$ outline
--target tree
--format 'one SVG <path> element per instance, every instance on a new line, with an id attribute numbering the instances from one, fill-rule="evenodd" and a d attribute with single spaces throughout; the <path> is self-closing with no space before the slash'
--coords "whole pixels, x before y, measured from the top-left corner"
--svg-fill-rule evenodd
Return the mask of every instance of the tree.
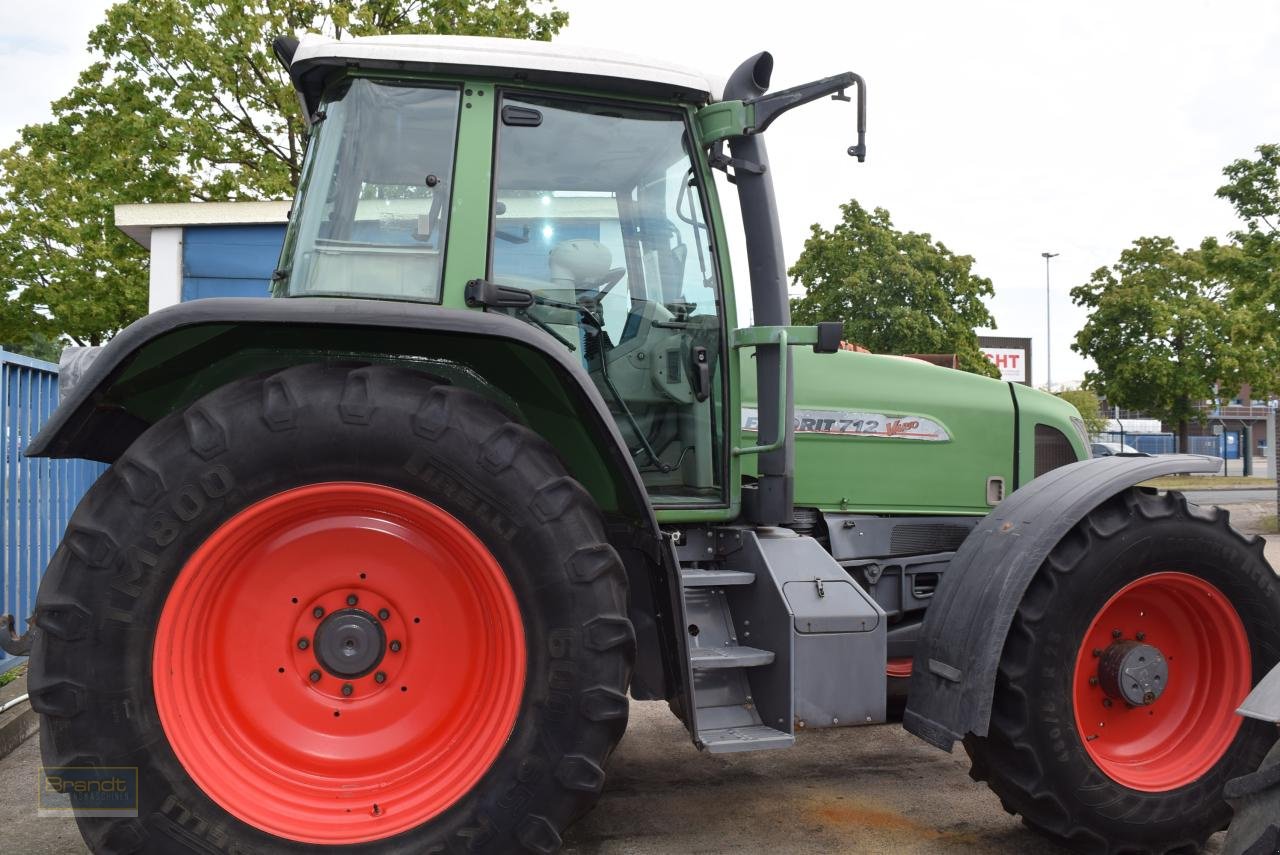
<path id="1" fill-rule="evenodd" d="M 1098 268 L 1089 282 L 1071 289 L 1073 302 L 1091 311 L 1072 348 L 1095 361 L 1097 369 L 1086 374 L 1086 384 L 1119 406 L 1142 410 L 1167 422 L 1177 424 L 1182 449 L 1187 447 L 1190 420 L 1200 417 L 1199 403 L 1213 398 L 1219 385 L 1233 389 L 1252 380 L 1258 365 L 1234 336 L 1246 321 L 1245 313 L 1229 304 L 1232 283 L 1210 268 L 1202 250 L 1179 250 L 1171 238 L 1151 237 L 1137 239 L 1111 268 Z"/>
<path id="2" fill-rule="evenodd" d="M 883 353 L 956 353 L 961 370 L 996 377 L 999 373 L 981 352 L 974 329 L 978 327 L 994 327 L 994 320 L 981 298 L 993 295 L 991 280 L 973 274 L 973 257 L 955 254 L 928 234 L 898 231 L 892 224 L 889 212 L 879 207 L 869 213 L 855 199 L 841 206 L 842 219 L 830 232 L 815 224 L 800 256 L 789 272 L 794 284 L 803 285 L 805 296 L 792 301 L 792 311 L 797 324 L 842 319 L 845 339 Z"/>
<path id="3" fill-rule="evenodd" d="M 1079 412 L 1084 422 L 1086 433 L 1092 437 L 1106 430 L 1107 418 L 1102 414 L 1100 399 L 1095 392 L 1087 388 L 1078 388 L 1074 389 L 1064 389 L 1053 394 L 1074 406 Z"/>
<path id="4" fill-rule="evenodd" d="M 9 260 L 0 277 L 0 341 L 35 330 L 50 338 L 65 334 L 78 343 L 96 344 L 146 312 L 147 254 L 113 227 L 113 208 L 118 203 L 276 198 L 289 197 L 299 177 L 305 126 L 289 81 L 270 53 L 270 40 L 276 35 L 317 32 L 334 37 L 388 33 L 476 34 L 547 40 L 565 26 L 567 14 L 538 0 L 262 0 L 249 4 L 210 4 L 193 0 L 132 0 L 114 5 L 89 38 L 89 49 L 100 57 L 53 107 L 54 120 L 22 129 L 20 143 L 0 153 L 0 257 Z"/>
<path id="5" fill-rule="evenodd" d="M 1280 144 L 1258 145 L 1256 158 L 1236 160 L 1223 169 L 1228 181 L 1216 194 L 1232 203 L 1245 228 L 1231 233 L 1231 242 L 1225 245 L 1210 237 L 1201 246 L 1210 268 L 1235 283 L 1231 298 L 1232 305 L 1240 308 L 1247 321 L 1238 332 L 1240 345 L 1250 347 L 1259 363 L 1255 383 L 1259 392 L 1280 392 L 1280 310 L 1280 157 Z"/>

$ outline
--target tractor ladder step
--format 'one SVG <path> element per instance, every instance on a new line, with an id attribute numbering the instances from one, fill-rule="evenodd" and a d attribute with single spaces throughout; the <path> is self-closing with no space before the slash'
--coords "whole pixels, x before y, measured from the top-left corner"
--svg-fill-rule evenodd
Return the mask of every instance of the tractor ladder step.
<path id="1" fill-rule="evenodd" d="M 689 652 L 691 664 L 695 671 L 701 671 L 719 669 L 757 667 L 771 664 L 775 659 L 775 652 L 751 647 L 732 645 L 720 646 L 722 647 L 691 648 Z"/>
<path id="2" fill-rule="evenodd" d="M 792 735 L 765 725 L 748 725 L 739 727 L 731 727 L 701 731 L 700 738 L 703 745 L 709 753 L 717 754 L 791 747 L 795 741 Z"/>
<path id="3" fill-rule="evenodd" d="M 681 583 L 686 588 L 720 586 L 733 586 L 752 585 L 755 580 L 755 574 L 751 572 L 719 569 L 701 569 L 685 567 L 681 569 Z"/>

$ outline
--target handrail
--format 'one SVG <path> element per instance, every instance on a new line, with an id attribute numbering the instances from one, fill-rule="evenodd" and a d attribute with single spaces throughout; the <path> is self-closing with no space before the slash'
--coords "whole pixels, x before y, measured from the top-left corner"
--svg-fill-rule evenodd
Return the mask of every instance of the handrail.
<path id="1" fill-rule="evenodd" d="M 783 399 L 780 403 L 776 439 L 772 443 L 733 448 L 731 454 L 736 457 L 754 454 L 764 454 L 779 450 L 785 445 L 787 420 L 791 415 L 786 403 L 789 369 L 789 347 L 793 345 L 816 345 L 818 341 L 818 329 L 814 326 L 754 326 L 733 331 L 733 348 L 779 346 L 779 390 Z"/>

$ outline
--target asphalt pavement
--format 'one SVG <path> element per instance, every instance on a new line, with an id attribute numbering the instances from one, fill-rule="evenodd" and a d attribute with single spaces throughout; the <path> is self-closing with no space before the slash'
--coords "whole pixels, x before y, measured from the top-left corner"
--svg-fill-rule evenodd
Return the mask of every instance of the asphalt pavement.
<path id="1" fill-rule="evenodd" d="M 1275 502 L 1277 495 L 1275 487 L 1267 489 L 1239 488 L 1228 488 L 1216 490 L 1204 490 L 1184 491 L 1184 495 L 1192 502 L 1202 505 L 1226 505 L 1268 501 Z"/>
<path id="2" fill-rule="evenodd" d="M 605 789 L 597 808 L 566 834 L 565 855 L 670 855 L 674 853 L 737 853 L 741 855 L 822 855 L 948 853 L 975 855 L 1034 852 L 1038 855 L 1068 855 L 1068 851 L 1042 838 L 1005 813 L 987 788 L 968 779 L 968 760 L 960 748 L 952 755 L 936 750 L 893 724 L 803 733 L 794 748 L 735 755 L 709 755 L 696 751 L 683 727 L 662 702 L 632 702 L 630 727 L 609 765 Z M 40 818 L 34 810 L 39 740 L 32 738 L 0 762 L 0 850 L 28 855 L 80 855 L 87 852 L 70 818 Z M 1221 834 L 1207 851 L 1221 852 Z"/>

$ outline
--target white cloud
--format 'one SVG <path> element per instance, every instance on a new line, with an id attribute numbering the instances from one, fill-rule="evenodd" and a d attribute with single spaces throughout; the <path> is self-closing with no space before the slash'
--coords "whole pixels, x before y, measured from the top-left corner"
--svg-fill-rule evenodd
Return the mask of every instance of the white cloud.
<path id="1" fill-rule="evenodd" d="M 87 50 L 87 37 L 92 28 L 102 21 L 110 3 L 105 0 L 59 0 L 54 10 L 49 3 L 30 0 L 5 0 L 0 6 L 0 91 L 4 91 L 4 109 L 0 113 L 0 147 L 6 147 L 17 141 L 19 130 L 26 125 L 46 121 L 51 117 L 50 103 L 67 92 L 75 82 L 80 72 L 93 61 Z"/>

